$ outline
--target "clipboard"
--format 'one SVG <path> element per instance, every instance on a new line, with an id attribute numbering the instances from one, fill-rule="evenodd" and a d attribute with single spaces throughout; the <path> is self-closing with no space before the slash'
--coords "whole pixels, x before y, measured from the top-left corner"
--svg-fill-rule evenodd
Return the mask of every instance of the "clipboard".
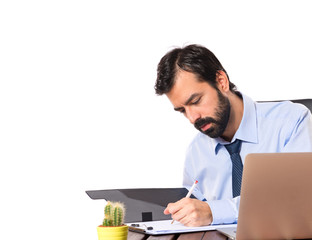
<path id="1" fill-rule="evenodd" d="M 190 232 L 209 231 L 226 229 L 231 228 L 236 228 L 238 224 L 220 224 L 212 225 L 197 227 L 187 227 L 176 221 L 172 224 L 172 220 L 160 220 L 162 221 L 145 222 L 141 223 L 137 223 L 127 224 L 129 226 L 129 230 L 150 235 L 162 235 L 173 234 Z"/>

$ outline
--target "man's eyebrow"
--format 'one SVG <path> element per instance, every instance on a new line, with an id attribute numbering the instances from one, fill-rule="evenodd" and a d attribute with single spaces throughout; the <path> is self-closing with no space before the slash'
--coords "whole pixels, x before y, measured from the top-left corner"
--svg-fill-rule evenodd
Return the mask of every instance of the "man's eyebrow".
<path id="1" fill-rule="evenodd" d="M 179 111 L 180 112 L 184 110 L 184 107 L 178 107 L 173 109 L 176 111 Z"/>
<path id="2" fill-rule="evenodd" d="M 195 98 L 201 95 L 200 93 L 195 93 L 193 94 L 188 98 L 184 104 L 185 105 L 189 105 L 190 102 Z"/>
<path id="3" fill-rule="evenodd" d="M 184 104 L 185 106 L 189 105 L 190 102 L 195 98 L 201 95 L 200 93 L 195 93 L 193 94 L 186 100 Z M 183 107 L 177 107 L 173 109 L 176 111 L 180 111 L 184 109 Z"/>

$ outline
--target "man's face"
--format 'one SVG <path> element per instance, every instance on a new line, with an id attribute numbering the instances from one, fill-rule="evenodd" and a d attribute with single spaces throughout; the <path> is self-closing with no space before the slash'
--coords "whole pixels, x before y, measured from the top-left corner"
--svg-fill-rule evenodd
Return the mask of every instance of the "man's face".
<path id="1" fill-rule="evenodd" d="M 219 90 L 217 90 L 205 82 L 199 82 L 195 74 L 185 71 L 181 71 L 177 73 L 175 84 L 167 96 L 173 105 L 175 110 L 184 114 L 195 127 L 197 129 L 210 137 L 215 138 L 222 136 L 227 126 L 230 116 L 231 105 L 227 97 L 222 94 Z"/>

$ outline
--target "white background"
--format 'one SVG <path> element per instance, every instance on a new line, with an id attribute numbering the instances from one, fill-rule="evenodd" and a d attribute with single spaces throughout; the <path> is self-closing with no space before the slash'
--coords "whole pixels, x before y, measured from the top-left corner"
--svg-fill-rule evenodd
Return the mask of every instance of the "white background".
<path id="1" fill-rule="evenodd" d="M 0 177 L 1 190 L 0 207 L 0 239 L 97 239 L 96 226 L 102 222 L 104 201 L 93 201 L 85 194 L 85 190 L 97 189 L 143 187 L 181 187 L 182 169 L 186 147 L 196 132 L 183 116 L 173 111 L 170 103 L 165 96 L 156 96 L 153 89 L 156 76 L 156 67 L 161 57 L 173 47 L 194 43 L 202 44 L 214 52 L 221 62 L 232 80 L 240 90 L 255 100 L 268 100 L 306 98 L 311 97 L 312 15 L 310 1 L 227 1 L 159 1 L 78 1 L 61 0 L 47 1 L 17 1 L 11 0 L 0 3 Z"/>

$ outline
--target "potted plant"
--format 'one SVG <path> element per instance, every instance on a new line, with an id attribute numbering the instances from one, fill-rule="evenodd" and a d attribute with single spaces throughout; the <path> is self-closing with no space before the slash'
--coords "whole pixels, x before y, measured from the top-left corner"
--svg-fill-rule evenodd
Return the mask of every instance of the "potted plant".
<path id="1" fill-rule="evenodd" d="M 128 230 L 128 226 L 124 224 L 124 222 L 125 208 L 123 204 L 118 202 L 112 202 L 108 201 L 106 205 L 104 210 L 105 216 L 102 224 L 97 227 L 98 236 L 99 240 L 127 240 Z"/>

